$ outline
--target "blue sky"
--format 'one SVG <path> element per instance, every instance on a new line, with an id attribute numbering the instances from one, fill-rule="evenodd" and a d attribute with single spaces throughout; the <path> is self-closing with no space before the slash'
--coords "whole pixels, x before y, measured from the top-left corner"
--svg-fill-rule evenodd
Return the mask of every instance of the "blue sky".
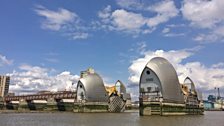
<path id="1" fill-rule="evenodd" d="M 137 97 L 137 87 L 139 75 L 145 64 L 153 57 L 158 56 L 162 56 L 168 59 L 174 65 L 177 70 L 180 81 L 187 76 L 191 76 L 197 84 L 199 89 L 206 94 L 213 92 L 214 87 L 219 87 L 224 91 L 224 57 L 223 53 L 224 47 L 223 41 L 224 35 L 224 23 L 223 8 L 224 2 L 221 0 L 210 0 L 212 1 L 200 0 L 196 1 L 192 0 L 154 0 L 150 1 L 144 0 L 108 0 L 92 1 L 78 0 L 74 1 L 70 0 L 65 1 L 61 0 L 55 1 L 30 1 L 26 0 L 18 1 L 5 0 L 0 2 L 0 66 L 1 74 L 6 74 L 12 76 L 12 84 L 10 90 L 19 94 L 34 92 L 45 89 L 62 90 L 69 88 L 72 82 L 78 81 L 79 72 L 92 66 L 103 78 L 106 84 L 113 84 L 119 79 L 125 83 L 129 88 L 133 97 Z"/>

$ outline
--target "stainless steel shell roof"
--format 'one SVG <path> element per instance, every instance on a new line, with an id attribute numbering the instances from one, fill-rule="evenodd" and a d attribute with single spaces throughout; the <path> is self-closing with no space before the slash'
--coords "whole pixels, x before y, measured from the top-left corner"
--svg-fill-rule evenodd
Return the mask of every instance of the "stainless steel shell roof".
<path id="1" fill-rule="evenodd" d="M 104 86 L 104 85 L 103 81 L 99 75 L 95 73 L 92 73 L 80 79 L 78 83 L 77 87 L 78 87 L 80 83 L 79 82 L 81 82 L 81 83 L 84 87 L 86 98 L 87 101 L 92 102 L 108 102 L 108 95 Z"/>
<path id="2" fill-rule="evenodd" d="M 125 85 L 119 80 L 115 83 L 116 88 L 119 85 L 120 86 L 120 91 L 119 92 L 124 94 L 126 93 L 126 88 Z M 119 84 L 120 84 L 120 85 Z"/>
<path id="3" fill-rule="evenodd" d="M 155 73 L 158 77 L 160 81 L 162 89 L 162 93 L 163 99 L 172 102 L 177 102 L 184 103 L 184 97 L 181 92 L 181 89 L 180 84 L 178 79 L 177 74 L 173 66 L 165 59 L 161 57 L 155 57 L 148 62 L 146 66 L 147 67 L 153 71 L 155 72 Z"/>
<path id="4" fill-rule="evenodd" d="M 189 83 L 186 81 L 190 81 L 190 86 L 192 87 L 190 87 L 192 91 L 195 91 L 196 92 L 195 86 L 193 81 L 190 79 L 192 78 L 186 77 L 184 81 L 184 84 L 188 84 Z"/>

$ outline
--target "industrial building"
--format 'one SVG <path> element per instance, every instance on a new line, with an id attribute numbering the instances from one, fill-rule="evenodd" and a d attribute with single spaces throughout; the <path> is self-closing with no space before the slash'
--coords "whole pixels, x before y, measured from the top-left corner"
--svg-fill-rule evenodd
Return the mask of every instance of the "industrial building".
<path id="1" fill-rule="evenodd" d="M 140 108 L 139 106 L 140 111 L 140 115 L 174 115 L 197 114 L 202 114 L 203 112 L 203 106 L 201 105 L 202 101 L 199 99 L 193 83 L 189 78 L 186 78 L 185 82 L 186 81 L 190 81 L 191 87 L 188 87 L 193 90 L 191 90 L 187 89 L 188 85 L 184 84 L 180 84 L 178 79 L 177 74 L 173 66 L 166 59 L 159 57 L 155 57 L 148 62 L 143 70 L 140 78 L 139 89 L 140 95 L 139 93 Z M 183 90 L 185 86 L 186 90 Z"/>
<path id="2" fill-rule="evenodd" d="M 10 78 L 9 76 L 0 76 L 0 97 L 3 97 L 7 95 L 9 90 Z"/>
<path id="3" fill-rule="evenodd" d="M 210 95 L 208 96 L 207 100 L 202 101 L 204 102 L 204 106 L 205 110 L 214 111 L 220 111 L 220 110 L 224 111 L 224 97 L 221 97 L 220 93 L 220 89 L 215 87 L 215 94 L 217 93 L 217 95 Z M 217 88 L 217 92 L 216 91 Z"/>

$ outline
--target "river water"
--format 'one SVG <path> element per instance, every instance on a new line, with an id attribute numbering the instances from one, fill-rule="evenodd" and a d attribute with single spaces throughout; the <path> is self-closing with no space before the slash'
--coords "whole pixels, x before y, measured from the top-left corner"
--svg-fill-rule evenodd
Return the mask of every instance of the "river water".
<path id="1" fill-rule="evenodd" d="M 58 113 L 60 112 L 52 113 L 11 113 L 3 114 L 5 113 L 0 113 L 0 126 L 224 126 L 224 112 L 218 111 L 215 111 L 211 112 L 205 112 L 205 115 L 181 116 L 148 116 L 140 117 L 138 113 L 136 112 L 131 113 L 127 112 L 123 113 Z"/>

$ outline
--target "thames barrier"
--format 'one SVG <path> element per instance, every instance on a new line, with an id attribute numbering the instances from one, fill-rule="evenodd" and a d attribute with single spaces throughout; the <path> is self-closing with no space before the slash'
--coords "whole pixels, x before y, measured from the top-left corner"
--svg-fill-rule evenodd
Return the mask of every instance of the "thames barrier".
<path id="1" fill-rule="evenodd" d="M 17 110 L 18 112 L 22 112 L 31 110 L 46 111 L 69 111 L 77 113 L 93 112 L 123 112 L 127 109 L 132 109 L 131 98 L 130 93 L 127 93 L 125 85 L 119 80 L 112 86 L 105 86 L 103 80 L 91 67 L 85 71 L 81 71 L 80 78 L 77 84 L 76 91 L 61 91 L 57 92 L 41 91 L 36 94 L 16 96 L 12 95 L 7 95 L 0 99 L 0 108 L 7 110 Z M 139 113 L 141 116 L 152 115 L 186 115 L 190 114 L 193 115 L 197 114 L 202 115 L 204 114 L 204 108 L 203 104 L 202 95 L 199 91 L 196 90 L 194 82 L 187 76 L 182 84 L 179 81 L 175 70 L 171 63 L 167 60 L 161 57 L 155 57 L 148 62 L 142 72 L 140 77 L 139 86 Z"/>
<path id="2" fill-rule="evenodd" d="M 166 59 L 159 57 L 155 57 L 148 62 L 143 70 L 140 78 L 139 91 L 139 99 L 140 103 L 139 110 L 140 115 L 175 115 L 198 114 L 203 114 L 204 110 L 202 96 L 195 88 L 195 86 L 192 80 L 188 77 L 185 80 L 183 84 L 180 84 L 179 80 L 178 79 L 177 74 L 173 66 Z"/>

